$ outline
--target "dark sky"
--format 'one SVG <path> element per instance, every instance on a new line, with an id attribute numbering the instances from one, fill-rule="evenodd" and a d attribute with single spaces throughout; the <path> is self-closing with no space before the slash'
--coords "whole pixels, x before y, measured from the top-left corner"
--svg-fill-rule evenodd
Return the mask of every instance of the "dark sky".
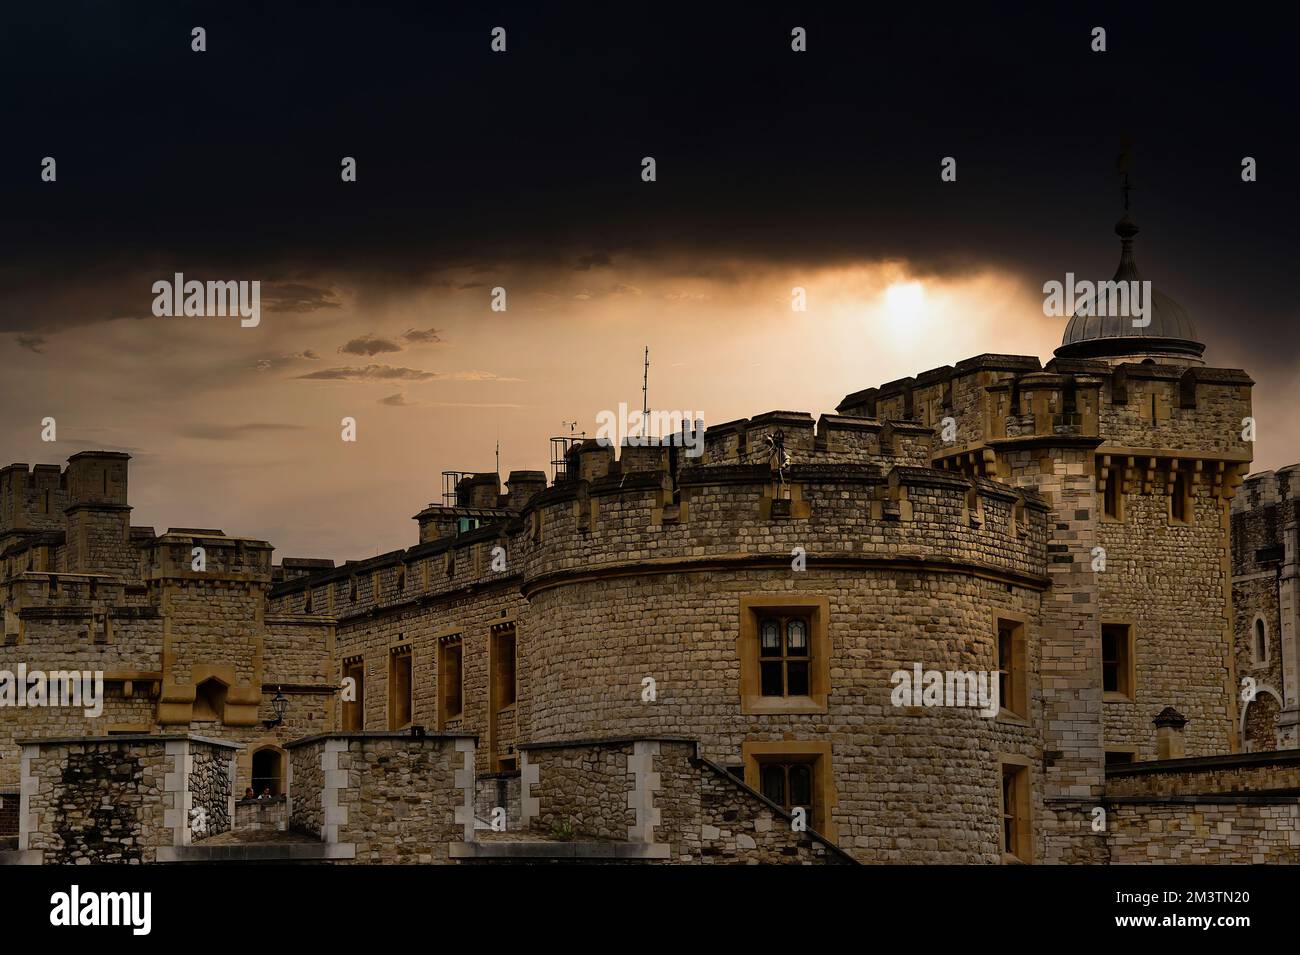
<path id="1" fill-rule="evenodd" d="M 959 268 L 976 256 L 1048 275 L 1109 269 L 1118 204 L 1114 165 L 1122 132 L 1133 140 L 1143 269 L 1210 324 L 1283 330 L 1294 309 L 1286 278 L 1295 252 L 1293 38 L 1265 16 L 1211 17 L 1117 5 L 1077 13 L 1038 3 L 1002 12 L 983 4 L 949 12 L 930 4 L 809 10 L 793 4 L 486 5 L 333 3 L 94 3 L 6 4 L 3 34 L 4 142 L 0 179 L 6 299 L 0 329 L 74 319 L 41 308 L 41 289 L 127 258 L 340 267 L 401 277 L 443 262 L 688 246 L 819 261 L 889 253 L 941 269 Z M 59 159 L 59 191 L 43 188 L 35 173 L 44 154 Z M 652 202 L 637 176 L 643 154 L 660 165 Z M 1295 358 L 1292 336 L 1279 336 L 1262 352 L 1269 361 Z M 359 160 L 357 188 L 339 188 L 339 157 Z M 192 54 L 187 37 L 193 24 L 208 29 L 208 53 Z M 1238 165 L 1245 154 L 1259 160 L 1260 181 L 1243 185 Z M 959 183 L 940 184 L 937 161 L 957 157 Z M 791 26 L 808 28 L 809 52 L 790 53 Z M 508 54 L 489 51 L 489 29 L 508 30 Z M 1108 52 L 1090 51 L 1090 29 L 1107 28 Z"/>
<path id="2" fill-rule="evenodd" d="M 819 413 L 848 392 L 993 348 L 1050 356 L 1031 298 L 1047 279 L 1110 277 L 1118 254 L 1120 137 L 1132 140 L 1139 262 L 1146 277 L 1189 309 L 1214 365 L 1245 367 L 1257 379 L 1256 408 L 1271 407 L 1256 462 L 1269 467 L 1300 459 L 1300 427 L 1281 431 L 1297 396 L 1294 55 L 1290 25 L 1253 10 L 1230 16 L 1140 5 L 962 5 L 633 4 L 121 3 L 6 3 L 0 13 L 0 353 L 19 372 L 0 384 L 0 401 L 23 421 L 0 423 L 6 461 L 47 455 L 27 426 L 50 406 L 72 420 L 83 445 L 129 447 L 141 467 L 214 459 L 182 443 L 262 440 L 269 455 L 293 434 L 314 441 L 313 403 L 332 397 L 330 429 L 355 399 L 422 423 L 439 452 L 420 468 L 490 465 L 491 431 L 511 435 L 504 467 L 544 467 L 544 436 L 564 421 L 639 399 L 641 344 L 653 347 L 659 391 L 718 420 L 755 412 L 753 393 Z M 957 282 L 987 272 L 1016 277 L 1029 309 L 1005 315 L 998 343 L 981 344 L 987 319 L 925 330 L 933 349 L 886 351 L 877 328 L 834 316 L 837 359 L 861 347 L 862 364 L 818 370 L 817 334 L 779 346 L 804 349 L 800 380 L 777 392 L 760 380 L 772 317 L 750 306 L 774 301 L 758 274 L 787 289 L 813 271 L 900 260 L 909 276 Z M 238 336 L 149 322 L 149 283 L 178 270 L 197 278 L 260 278 L 284 320 Z M 510 318 L 518 348 L 493 348 L 477 293 L 499 281 L 536 296 Z M 394 393 L 383 356 L 347 357 L 343 344 L 371 334 L 394 342 L 412 390 Z M 617 351 L 625 394 L 564 391 Z M 177 491 L 163 523 L 236 522 Z M 586 348 L 582 373 L 539 360 L 549 342 L 557 352 Z M 688 301 L 698 309 L 676 326 L 651 327 L 658 308 Z M 408 514 L 437 495 L 429 479 L 391 506 Z M 357 536 L 302 540 L 304 553 L 359 547 Z M 729 365 L 730 336 L 747 324 L 755 340 Z M 413 328 L 445 348 L 422 351 L 399 336 Z M 40 182 L 41 157 L 57 158 L 58 183 Z M 358 182 L 340 182 L 341 157 L 357 157 Z M 958 182 L 940 182 L 941 157 L 957 158 Z M 789 50 L 793 26 L 807 28 L 808 53 Z M 490 51 L 492 27 L 507 28 L 508 53 Z M 190 51 L 191 27 L 207 29 L 207 53 Z M 641 182 L 641 157 L 657 159 L 657 183 Z M 1258 182 L 1241 182 L 1242 157 L 1258 160 Z M 266 492 L 263 521 L 279 519 L 279 496 Z M 393 515 L 360 515 L 357 527 L 392 525 Z M 1090 50 L 1093 27 L 1107 29 L 1107 52 Z M 674 355 L 685 327 L 701 348 Z M 622 328 L 616 344 L 600 337 L 601 322 Z M 301 390 L 322 373 L 336 390 Z M 204 477 L 172 472 L 166 480 L 188 486 Z M 941 322 L 965 321 L 950 305 Z M 284 535 L 302 526 L 284 515 Z"/>

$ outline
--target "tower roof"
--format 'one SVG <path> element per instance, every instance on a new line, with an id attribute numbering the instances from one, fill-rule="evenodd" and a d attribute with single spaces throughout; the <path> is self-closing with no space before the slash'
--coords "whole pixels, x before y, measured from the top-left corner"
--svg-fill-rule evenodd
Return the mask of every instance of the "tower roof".
<path id="1" fill-rule="evenodd" d="M 1168 354 L 1172 356 L 1200 358 L 1206 346 L 1198 341 L 1194 324 L 1182 305 L 1158 289 L 1151 287 L 1150 324 L 1136 327 L 1130 315 L 1073 315 L 1066 327 L 1061 344 L 1055 351 L 1056 357 L 1077 358 L 1118 357 L 1140 354 Z M 1114 228 L 1121 241 L 1121 258 L 1112 281 L 1139 282 L 1144 280 L 1135 262 L 1133 247 L 1139 228 L 1127 210 Z"/>

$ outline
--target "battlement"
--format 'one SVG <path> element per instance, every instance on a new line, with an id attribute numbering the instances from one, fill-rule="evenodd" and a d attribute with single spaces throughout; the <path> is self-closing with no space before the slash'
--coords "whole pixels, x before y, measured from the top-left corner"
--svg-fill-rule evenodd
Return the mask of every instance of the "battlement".
<path id="1" fill-rule="evenodd" d="M 409 548 L 275 584 L 270 593 L 270 612 L 323 614 L 342 619 L 493 586 L 529 591 L 567 574 L 613 572 L 619 567 L 688 566 L 719 561 L 789 568 L 793 548 L 803 548 L 812 567 L 824 562 L 868 565 L 901 561 L 914 568 L 985 573 L 1032 587 L 1045 587 L 1047 501 L 1036 492 L 927 467 L 825 462 L 790 466 L 783 487 L 766 464 L 699 465 L 681 470 L 678 485 L 665 484 L 667 473 L 657 469 L 626 470 L 627 456 L 610 471 L 563 482 L 534 497 L 518 515 Z M 585 456 L 611 456 L 612 449 L 593 444 Z M 631 460 L 643 460 L 652 449 L 636 448 Z M 505 561 L 494 566 L 493 549 L 499 546 Z"/>
<path id="2" fill-rule="evenodd" d="M 145 573 L 148 579 L 232 580 L 256 583 L 269 583 L 271 579 L 271 565 L 272 545 L 263 540 L 229 537 L 219 530 L 174 528 L 142 545 Z M 201 559 L 203 569 L 196 569 L 195 564 Z"/>
<path id="3" fill-rule="evenodd" d="M 1253 382 L 1243 370 L 1157 363 L 1150 359 L 1141 363 L 1055 358 L 1043 367 L 1035 357 L 986 354 L 850 394 L 836 408 L 841 414 L 916 421 L 933 431 L 933 463 L 974 473 L 1006 476 L 998 467 L 998 456 L 1014 442 L 1093 444 L 1101 454 L 1131 451 L 1141 455 L 1197 457 L 1234 463 L 1249 462 L 1253 450 L 1243 435 L 1251 412 L 1250 391 Z"/>
<path id="4" fill-rule="evenodd" d="M 129 455 L 117 452 L 87 451 L 70 456 L 66 466 L 38 464 L 32 469 L 22 462 L 0 469 L 0 535 L 15 531 L 56 529 L 63 526 L 65 512 L 74 508 L 125 508 L 127 504 Z"/>
<path id="5" fill-rule="evenodd" d="M 1247 476 L 1239 493 L 1233 500 L 1232 509 L 1233 514 L 1246 512 L 1289 501 L 1300 500 L 1300 464 L 1294 464 L 1279 469 L 1254 473 Z"/>

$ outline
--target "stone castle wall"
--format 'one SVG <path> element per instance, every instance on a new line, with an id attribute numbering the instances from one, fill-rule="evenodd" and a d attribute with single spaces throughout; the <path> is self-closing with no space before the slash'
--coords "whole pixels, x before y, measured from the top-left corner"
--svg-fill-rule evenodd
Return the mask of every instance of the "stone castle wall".
<path id="1" fill-rule="evenodd" d="M 206 532 L 129 528 L 124 458 L 79 455 L 65 471 L 20 466 L 0 471 L 0 564 L 4 565 L 5 647 L 115 667 L 105 720 L 217 732 L 242 743 L 234 784 L 242 792 L 256 750 L 276 747 L 294 784 L 349 800 L 351 766 L 370 765 L 397 792 L 431 769 L 396 742 L 318 752 L 286 746 L 295 737 L 339 731 L 344 713 L 336 689 L 346 666 L 362 662 L 365 731 L 399 730 L 391 685 L 395 654 L 411 656 L 411 726 L 478 735 L 477 771 L 511 770 L 532 746 L 620 736 L 692 735 L 707 764 L 754 779 L 762 755 L 785 745 L 816 764 L 819 826 L 860 861 L 1000 862 L 1001 763 L 1028 767 L 1034 861 L 1098 861 L 1107 844 L 1087 828 L 1091 809 L 1108 797 L 1104 752 L 1118 747 L 1150 760 L 1156 753 L 1151 716 L 1170 704 L 1190 718 L 1183 739 L 1194 757 L 1237 747 L 1236 684 L 1243 667 L 1241 614 L 1233 623 L 1232 598 L 1269 610 L 1268 561 L 1247 571 L 1230 565 L 1227 508 L 1250 453 L 1239 432 L 1250 409 L 1249 378 L 1235 370 L 1057 360 L 988 355 L 848 396 L 835 416 L 779 411 L 709 428 L 699 460 L 677 448 L 576 445 L 566 457 L 567 478 L 549 488 L 531 471 L 512 475 L 509 495 L 484 474 L 466 482 L 456 508 L 426 508 L 416 547 L 341 567 L 275 576 L 268 544 Z M 753 707 L 746 624 L 763 605 L 814 609 L 825 672 L 812 705 Z M 967 709 L 893 706 L 894 670 L 992 671 L 999 617 L 1023 625 L 1025 713 L 984 718 Z M 552 778 L 572 778 L 573 806 L 598 839 L 647 824 L 627 802 L 606 803 L 611 778 L 636 776 L 639 755 L 601 743 L 567 751 Z M 699 861 L 793 848 L 737 818 L 677 826 L 673 853 Z M 685 820 L 741 811 L 674 744 L 654 754 L 685 788 L 673 797 Z M 348 840 L 364 855 L 418 861 L 421 852 L 380 832 L 406 826 L 361 786 Z M 1130 700 L 1106 698 L 1101 689 L 1100 629 L 1104 623 L 1133 625 L 1136 684 Z M 494 699 L 493 631 L 511 625 L 517 640 L 515 704 Z M 446 714 L 442 661 L 449 639 L 461 644 L 463 713 Z M 196 686 L 219 681 L 226 711 L 218 723 L 197 723 Z M 1192 521 L 1172 521 L 1168 502 L 1176 473 L 1193 474 Z M 294 825 L 331 834 L 328 806 L 293 801 Z M 1101 513 L 1105 481 L 1123 481 L 1123 520 Z M 270 727 L 270 699 L 281 687 L 292 702 L 284 724 Z M 1268 537 L 1266 517 L 1231 530 L 1244 541 Z M 0 786 L 14 773 L 13 745 L 0 737 Z M 1259 675 L 1283 683 L 1281 648 Z M 518 778 L 520 816 L 529 816 L 526 769 Z M 207 571 L 189 567 L 194 545 L 208 550 Z M 1272 713 L 1257 707 L 1247 725 L 1265 724 Z M 1095 547 L 1105 548 L 1106 568 L 1094 567 Z M 779 429 L 788 464 L 773 452 Z"/>
<path id="2" fill-rule="evenodd" d="M 106 738 L 47 739 L 23 741 L 22 770 L 24 794 L 18 851 L 34 854 L 45 864 L 147 863 L 155 861 L 160 849 L 188 845 L 229 830 L 233 802 L 230 786 L 230 768 L 235 747 L 225 742 L 189 737 L 153 735 Z M 202 809 L 205 816 L 201 825 L 193 810 Z"/>
<path id="3" fill-rule="evenodd" d="M 332 844 L 351 847 L 356 863 L 423 864 L 447 862 L 450 843 L 473 838 L 474 738 L 443 734 L 354 733 L 314 737 L 292 743 L 293 785 L 290 815 L 290 828 Z"/>

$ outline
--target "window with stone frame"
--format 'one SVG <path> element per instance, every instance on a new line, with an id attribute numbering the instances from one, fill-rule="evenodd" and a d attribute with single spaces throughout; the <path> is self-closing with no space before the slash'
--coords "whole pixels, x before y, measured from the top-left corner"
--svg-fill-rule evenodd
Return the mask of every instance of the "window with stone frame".
<path id="1" fill-rule="evenodd" d="M 1131 700 L 1135 697 L 1135 662 L 1133 628 L 1128 624 L 1109 623 L 1102 626 L 1101 644 L 1103 693 L 1105 697 L 1114 699 L 1121 698 Z"/>
<path id="2" fill-rule="evenodd" d="M 1267 627 L 1262 617 L 1256 617 L 1254 622 L 1252 647 L 1253 663 L 1257 666 L 1266 666 L 1269 661 Z"/>
<path id="3" fill-rule="evenodd" d="M 443 640 L 440 644 L 438 676 L 439 690 L 439 714 L 441 723 L 461 719 L 463 715 L 463 639 L 458 635 Z"/>
<path id="4" fill-rule="evenodd" d="M 1122 468 L 1112 466 L 1105 470 L 1103 498 L 1103 514 L 1105 518 L 1114 521 L 1123 521 Z"/>
<path id="5" fill-rule="evenodd" d="M 747 740 L 742 743 L 743 777 L 746 784 L 789 813 L 801 808 L 808 828 L 833 839 L 838 835 L 832 812 L 838 801 L 832 763 L 832 745 L 828 742 L 817 740 L 787 740 Z"/>
<path id="6" fill-rule="evenodd" d="M 1177 471 L 1175 475 L 1170 495 L 1169 510 L 1170 522 L 1188 524 L 1193 523 L 1194 509 L 1194 499 L 1191 493 L 1191 485 L 1190 474 L 1186 471 Z"/>
<path id="7" fill-rule="evenodd" d="M 389 730 L 401 729 L 411 724 L 413 711 L 413 657 L 410 645 L 392 648 L 389 655 Z"/>
<path id="8" fill-rule="evenodd" d="M 829 666 L 828 601 L 823 597 L 757 595 L 741 598 L 741 622 L 738 649 L 741 657 L 740 682 L 742 712 L 826 713 L 829 690 Z"/>
<path id="9" fill-rule="evenodd" d="M 494 628 L 492 635 L 493 647 L 492 661 L 493 665 L 493 695 L 494 705 L 499 709 L 515 705 L 517 692 L 516 679 L 516 632 L 514 626 L 504 627 Z"/>
<path id="10" fill-rule="evenodd" d="M 999 617 L 996 621 L 996 662 L 999 675 L 999 706 L 1002 711 L 1027 719 L 1028 712 L 1027 647 L 1024 622 Z"/>
<path id="11" fill-rule="evenodd" d="M 365 730 L 365 670 L 363 658 L 357 657 L 344 660 L 343 674 L 345 685 L 349 687 L 352 700 L 342 699 L 342 729 L 346 732 L 360 732 Z M 350 685 L 345 682 L 352 681 Z"/>
<path id="12" fill-rule="evenodd" d="M 1032 862 L 1030 817 L 1031 807 L 1029 785 L 1029 766 L 1004 762 L 1001 765 L 1001 822 L 1000 833 L 1003 862 L 1018 863 Z"/>

